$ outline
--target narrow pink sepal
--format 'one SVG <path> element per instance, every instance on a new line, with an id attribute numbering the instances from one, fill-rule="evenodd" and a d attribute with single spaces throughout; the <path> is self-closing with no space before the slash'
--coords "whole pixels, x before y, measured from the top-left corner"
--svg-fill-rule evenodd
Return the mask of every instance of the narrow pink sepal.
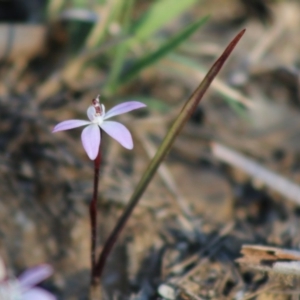
<path id="1" fill-rule="evenodd" d="M 44 264 L 45 265 L 40 265 L 36 267 L 31 268 L 22 273 L 18 278 L 19 282 L 23 289 L 26 289 L 31 287 L 34 286 L 42 281 L 52 275 L 53 271 L 53 269 L 50 265 Z"/>
<path id="2" fill-rule="evenodd" d="M 111 121 L 106 121 L 100 125 L 103 130 L 109 135 L 117 141 L 124 147 L 128 149 L 133 149 L 133 142 L 131 134 L 127 128 L 122 124 L 117 122 Z"/>
<path id="3" fill-rule="evenodd" d="M 87 154 L 91 160 L 93 160 L 97 157 L 99 150 L 101 140 L 100 135 L 100 130 L 99 126 L 95 124 L 91 124 L 84 129 L 81 136 L 83 146 Z"/>
<path id="4" fill-rule="evenodd" d="M 56 300 L 57 298 L 53 295 L 45 290 L 44 290 L 40 288 L 33 288 L 27 291 L 22 294 L 22 300 Z"/>
<path id="5" fill-rule="evenodd" d="M 136 101 L 128 101 L 130 102 L 125 102 L 115 106 L 112 109 L 108 110 L 104 117 L 104 121 L 105 120 L 114 116 L 121 114 L 137 109 L 144 107 L 146 107 L 147 106 L 143 103 Z"/>
<path id="6" fill-rule="evenodd" d="M 52 131 L 54 133 L 60 131 L 68 130 L 71 129 L 86 125 L 90 124 L 90 122 L 89 121 L 81 120 L 66 120 L 68 121 L 64 121 L 57 124 Z"/>

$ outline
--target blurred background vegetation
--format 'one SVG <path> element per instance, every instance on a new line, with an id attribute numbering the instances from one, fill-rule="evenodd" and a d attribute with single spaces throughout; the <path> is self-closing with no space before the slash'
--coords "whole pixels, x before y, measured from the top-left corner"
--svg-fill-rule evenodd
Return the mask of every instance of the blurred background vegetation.
<path id="1" fill-rule="evenodd" d="M 262 1 L 230 1 L 226 5 L 218 1 L 203 1 L 189 0 L 176 3 L 172 0 L 156 1 L 122 1 L 118 0 L 106 1 L 35 1 L 1 1 L 1 22 L 11 22 L 2 27 L 2 47 L 3 57 L 7 60 L 14 60 L 15 70 L 11 76 L 16 80 L 30 64 L 36 63 L 34 71 L 38 73 L 39 86 L 34 88 L 39 102 L 55 96 L 56 98 L 64 92 L 83 93 L 87 90 L 100 90 L 103 98 L 122 100 L 126 94 L 146 101 L 151 107 L 163 109 L 165 101 L 145 92 L 145 82 L 154 80 L 157 69 L 169 74 L 180 73 L 180 66 L 202 70 L 206 68 L 197 58 L 202 53 L 207 57 L 215 56 L 214 49 L 206 49 L 198 38 L 189 39 L 196 31 L 200 37 L 200 28 L 207 23 L 210 14 L 213 20 L 228 18 L 226 26 L 239 28 L 249 18 L 257 18 L 266 23 L 270 21 L 271 14 L 267 5 Z M 221 24 L 215 24 L 219 31 L 223 29 Z M 14 28 L 7 28 L 13 24 L 19 24 Z M 11 80 L 10 85 L 15 87 L 15 82 Z M 18 41 L 17 36 L 23 36 L 22 40 Z M 44 38 L 44 45 L 40 40 Z"/>
<path id="2" fill-rule="evenodd" d="M 0 2 L 0 196 L 0 253 L 14 273 L 42 262 L 50 262 L 55 268 L 55 275 L 44 285 L 62 299 L 86 299 L 89 277 L 89 232 L 88 207 L 92 191 L 92 166 L 80 144 L 80 130 L 51 135 L 51 128 L 60 121 L 72 118 L 85 119 L 86 108 L 98 93 L 107 109 L 124 100 L 138 100 L 147 104 L 147 110 L 119 117 L 132 131 L 135 144 L 134 151 L 126 151 L 104 136 L 103 143 L 104 163 L 101 175 L 99 212 L 101 244 L 109 233 L 145 168 L 184 102 L 198 85 L 211 65 L 228 43 L 241 29 L 246 28 L 247 32 L 176 142 L 167 160 L 143 197 L 142 202 L 136 210 L 110 260 L 104 278 L 105 292 L 113 299 L 156 299 L 160 284 L 167 283 L 175 287 L 177 299 L 241 299 L 249 296 L 265 298 L 264 290 L 271 290 L 275 283 L 266 276 L 245 270 L 233 263 L 243 243 L 256 243 L 292 248 L 299 247 L 298 222 L 299 210 L 296 204 L 238 168 L 221 162 L 211 151 L 211 142 L 220 142 L 250 157 L 261 165 L 279 173 L 289 180 L 300 182 L 299 143 L 300 123 L 299 119 L 300 1 L 258 0 L 89 0 L 12 0 Z M 288 292 L 279 299 L 290 299 Z M 190 269 L 196 270 L 192 275 L 186 276 Z"/>

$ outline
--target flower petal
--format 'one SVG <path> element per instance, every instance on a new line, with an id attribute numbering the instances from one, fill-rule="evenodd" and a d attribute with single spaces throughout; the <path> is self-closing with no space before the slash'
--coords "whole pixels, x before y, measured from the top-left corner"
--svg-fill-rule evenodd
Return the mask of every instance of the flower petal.
<path id="1" fill-rule="evenodd" d="M 53 133 L 55 132 L 67 130 L 75 128 L 86 125 L 90 124 L 90 122 L 89 121 L 81 120 L 66 120 L 68 121 L 64 121 L 57 124 L 52 131 Z"/>
<path id="2" fill-rule="evenodd" d="M 125 102 L 115 106 L 112 109 L 108 110 L 104 117 L 104 121 L 105 120 L 114 116 L 121 114 L 137 109 L 144 107 L 146 107 L 147 106 L 143 103 L 136 101 L 128 101 L 130 102 Z"/>
<path id="3" fill-rule="evenodd" d="M 22 300 L 56 300 L 56 297 L 45 290 L 44 290 L 40 288 L 34 288 L 32 289 L 31 289 L 22 294 Z"/>
<path id="4" fill-rule="evenodd" d="M 91 124 L 84 129 L 81 136 L 83 146 L 87 154 L 91 160 L 93 160 L 97 157 L 99 150 L 100 143 L 101 139 L 100 134 L 100 128 L 95 124 Z"/>
<path id="5" fill-rule="evenodd" d="M 29 269 L 22 273 L 18 278 L 18 280 L 23 289 L 25 288 L 26 289 L 31 287 L 39 283 L 53 274 L 53 269 L 50 265 L 44 264 L 45 265 L 40 265 L 36 267 L 32 268 Z"/>
<path id="6" fill-rule="evenodd" d="M 128 129 L 122 124 L 117 122 L 111 121 L 104 121 L 101 125 L 100 127 L 109 135 L 116 140 L 124 147 L 128 149 L 132 149 L 133 148 L 133 144 L 132 137 Z"/>
<path id="7" fill-rule="evenodd" d="M 92 122 L 94 120 L 96 112 L 95 108 L 93 106 L 89 106 L 89 108 L 87 110 L 87 115 L 90 121 Z"/>

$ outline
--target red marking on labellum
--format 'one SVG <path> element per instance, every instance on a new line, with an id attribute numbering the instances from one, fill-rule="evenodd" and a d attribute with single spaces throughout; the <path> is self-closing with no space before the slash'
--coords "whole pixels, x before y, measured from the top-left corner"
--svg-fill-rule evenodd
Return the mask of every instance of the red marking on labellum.
<path id="1" fill-rule="evenodd" d="M 102 108 L 100 104 L 99 97 L 98 95 L 98 97 L 92 100 L 92 103 L 96 111 L 96 114 L 102 115 Z"/>

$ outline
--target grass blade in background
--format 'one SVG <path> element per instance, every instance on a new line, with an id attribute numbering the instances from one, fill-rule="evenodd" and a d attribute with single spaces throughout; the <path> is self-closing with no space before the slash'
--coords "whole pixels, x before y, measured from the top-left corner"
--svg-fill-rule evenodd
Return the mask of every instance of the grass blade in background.
<path id="1" fill-rule="evenodd" d="M 104 266 L 108 256 L 110 253 L 119 235 L 126 224 L 132 212 L 157 170 L 159 166 L 169 151 L 175 139 L 186 122 L 190 117 L 197 107 L 200 101 L 213 80 L 221 69 L 223 65 L 243 35 L 246 30 L 242 30 L 231 42 L 227 47 L 223 53 L 211 68 L 203 80 L 184 106 L 182 110 L 167 134 L 158 150 L 142 177 L 121 217 L 120 217 L 116 226 L 109 237 L 104 246 L 98 261 L 97 262 L 95 272 L 97 277 L 101 277 Z"/>
<path id="2" fill-rule="evenodd" d="M 144 69 L 152 65 L 161 59 L 172 51 L 183 42 L 187 39 L 200 27 L 205 24 L 208 19 L 207 16 L 192 24 L 183 30 L 178 34 L 169 40 L 157 50 L 147 55 L 139 60 L 127 71 L 121 77 L 118 84 L 121 85 L 130 81 L 136 76 Z"/>
<path id="3" fill-rule="evenodd" d="M 128 48 L 128 43 L 129 42 L 125 41 L 121 43 L 120 43 L 117 48 L 115 52 L 115 56 L 113 58 L 113 63 L 110 71 L 105 89 L 106 89 L 105 94 L 109 94 L 113 93 L 116 87 L 116 83 L 121 72 L 124 62 Z M 132 15 L 131 14 L 133 6 L 135 0 L 128 0 L 125 2 L 123 2 L 122 12 L 123 16 L 122 29 L 122 33 L 123 37 L 128 35 Z"/>
<path id="4" fill-rule="evenodd" d="M 115 92 L 119 85 L 118 78 L 121 74 L 121 70 L 124 65 L 125 56 L 127 51 L 126 50 L 132 47 L 136 44 L 148 38 L 163 27 L 167 22 L 175 18 L 189 8 L 195 1 L 193 0 L 183 1 L 178 4 L 180 5 L 174 5 L 174 0 L 162 0 L 164 1 L 159 1 L 152 5 L 135 27 L 133 36 L 126 41 L 119 45 L 109 77 L 106 86 L 106 93 L 110 93 Z M 190 29 L 188 26 L 185 33 L 185 29 L 178 35 L 179 39 L 173 38 L 168 46 L 166 43 L 166 53 L 162 47 L 153 53 L 153 57 L 158 59 L 173 49 L 188 38 L 193 32 L 189 33 Z M 125 16 L 123 24 L 123 35 L 125 35 L 131 31 L 129 27 L 129 18 L 128 7 L 132 7 L 133 1 L 129 1 L 125 5 Z M 200 25 L 195 25 L 197 22 L 189 27 L 195 28 L 191 30 L 194 31 L 204 23 L 204 20 L 199 20 Z M 150 65 L 156 61 L 152 62 L 152 56 L 150 55 L 145 58 Z M 149 65 L 141 65 L 137 70 L 137 74 Z"/>
<path id="5" fill-rule="evenodd" d="M 151 7 L 147 11 L 136 24 L 133 30 L 135 38 L 139 41 L 144 40 L 148 38 L 157 31 L 159 30 L 170 21 L 174 19 L 188 9 L 192 5 L 198 1 L 196 0 L 186 0 L 182 1 L 166 0 L 159 0 L 152 4 Z"/>

